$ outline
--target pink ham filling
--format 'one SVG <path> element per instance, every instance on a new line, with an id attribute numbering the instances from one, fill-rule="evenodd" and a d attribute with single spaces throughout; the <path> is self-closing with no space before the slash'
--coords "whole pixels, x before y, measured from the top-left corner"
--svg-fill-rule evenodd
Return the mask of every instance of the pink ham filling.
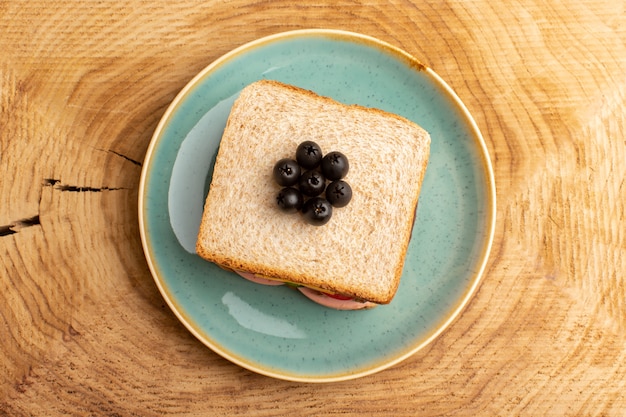
<path id="1" fill-rule="evenodd" d="M 311 300 L 323 306 L 339 310 L 356 310 L 370 308 L 377 306 L 378 304 L 370 302 L 364 302 L 351 299 L 347 299 L 347 300 L 335 298 L 325 294 L 322 292 L 305 287 L 298 287 L 298 289 L 301 293 Z M 240 276 L 252 282 L 263 285 L 275 286 L 284 285 L 284 282 L 263 278 L 251 273 L 240 271 L 234 271 Z"/>
<path id="2" fill-rule="evenodd" d="M 345 300 L 332 297 L 327 295 L 322 292 L 305 287 L 298 287 L 298 290 L 308 298 L 313 301 L 321 305 L 338 310 L 356 310 L 370 308 L 377 306 L 379 304 L 365 301 L 359 301 L 352 299 Z"/>
<path id="3" fill-rule="evenodd" d="M 275 286 L 284 285 L 284 282 L 263 278 L 251 273 L 240 271 L 235 271 L 237 274 L 246 279 L 255 283 L 263 285 Z"/>

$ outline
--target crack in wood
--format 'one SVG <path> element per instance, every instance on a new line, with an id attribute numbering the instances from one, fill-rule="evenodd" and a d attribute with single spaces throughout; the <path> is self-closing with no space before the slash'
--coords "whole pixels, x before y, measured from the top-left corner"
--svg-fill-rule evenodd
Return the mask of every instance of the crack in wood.
<path id="1" fill-rule="evenodd" d="M 43 181 L 43 187 L 53 187 L 55 190 L 71 192 L 97 192 L 110 191 L 125 190 L 129 188 L 121 187 L 100 187 L 80 186 L 61 184 L 59 179 L 49 178 L 45 178 Z"/>
<path id="2" fill-rule="evenodd" d="M 19 220 L 7 225 L 0 226 L 0 237 L 4 236 L 8 236 L 16 233 L 20 230 L 27 227 L 31 227 L 36 225 L 40 225 L 40 217 L 41 216 L 37 215 L 32 217 Z"/>
<path id="3" fill-rule="evenodd" d="M 53 189 L 65 192 L 98 192 L 124 190 L 129 189 L 122 187 L 100 187 L 78 186 L 63 184 L 62 185 L 60 179 L 50 178 L 44 178 L 42 183 L 43 187 L 53 187 Z M 39 214 L 28 218 L 21 219 L 6 225 L 0 225 L 0 237 L 9 236 L 18 233 L 21 229 L 38 225 L 40 225 L 40 217 Z"/>
<path id="4" fill-rule="evenodd" d="M 45 178 L 43 181 L 43 186 L 53 186 L 60 182 L 60 180 L 51 178 Z"/>
<path id="5" fill-rule="evenodd" d="M 108 187 L 92 187 L 82 186 L 62 185 L 58 185 L 53 188 L 61 191 L 78 192 L 94 192 L 111 191 L 122 190 L 126 188 Z"/>
<path id="6" fill-rule="evenodd" d="M 142 166 L 142 163 L 127 156 L 118 152 L 111 150 L 107 151 L 111 153 L 112 153 L 134 164 L 138 166 Z"/>
<path id="7" fill-rule="evenodd" d="M 131 158 L 119 152 L 109 149 L 93 148 L 99 151 L 104 152 L 111 153 L 124 159 L 136 165 L 141 167 L 142 163 L 141 162 Z"/>

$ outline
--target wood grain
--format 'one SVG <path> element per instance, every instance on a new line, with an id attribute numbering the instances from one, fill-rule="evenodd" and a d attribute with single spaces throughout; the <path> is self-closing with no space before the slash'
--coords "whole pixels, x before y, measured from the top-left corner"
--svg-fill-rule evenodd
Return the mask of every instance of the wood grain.
<path id="1" fill-rule="evenodd" d="M 624 1 L 515 2 L 459 1 L 323 1 L 300 3 L 285 1 L 101 1 L 0 1 L 0 344 L 0 415 L 98 415 L 121 416 L 194 415 L 394 415 L 502 415 L 621 416 L 626 414 L 626 99 L 626 14 Z M 365 33 L 397 45 L 429 65 L 452 86 L 471 111 L 484 135 L 494 164 L 498 195 L 498 221 L 494 248 L 482 286 L 462 316 L 432 344 L 396 367 L 363 379 L 325 385 L 298 384 L 270 379 L 245 371 L 214 354 L 191 336 L 169 311 L 152 280 L 141 249 L 137 221 L 138 182 L 144 155 L 157 122 L 174 96 L 200 70 L 222 54 L 250 40 L 281 31 L 312 27 L 337 28 Z"/>

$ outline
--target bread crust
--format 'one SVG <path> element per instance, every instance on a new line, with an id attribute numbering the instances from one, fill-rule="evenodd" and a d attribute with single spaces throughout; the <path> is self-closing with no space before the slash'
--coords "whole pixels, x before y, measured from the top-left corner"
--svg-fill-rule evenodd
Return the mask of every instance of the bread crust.
<path id="1" fill-rule="evenodd" d="M 221 266 L 382 304 L 389 303 L 397 291 L 411 234 L 417 203 L 429 156 L 430 137 L 424 129 L 403 117 L 380 110 L 353 104 L 346 105 L 308 90 L 274 81 L 261 80 L 244 88 L 232 108 L 217 155 L 212 181 L 205 205 L 196 247 L 197 253 L 202 257 Z M 288 215 L 279 211 L 275 203 L 275 196 L 280 187 L 273 182 L 271 173 L 274 163 L 284 157 L 294 157 L 297 145 L 305 140 L 312 140 L 320 144 L 324 153 L 335 150 L 345 153 L 350 161 L 350 170 L 346 178 L 353 190 L 353 198 L 349 205 L 335 210 L 329 223 L 319 228 L 306 224 L 299 215 Z"/>

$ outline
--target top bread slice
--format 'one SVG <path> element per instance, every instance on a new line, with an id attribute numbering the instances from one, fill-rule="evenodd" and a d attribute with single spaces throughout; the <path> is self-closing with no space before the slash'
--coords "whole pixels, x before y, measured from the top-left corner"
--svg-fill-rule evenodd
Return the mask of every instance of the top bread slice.
<path id="1" fill-rule="evenodd" d="M 379 110 L 353 105 L 345 105 L 307 90 L 274 81 L 261 80 L 251 84 L 242 90 L 232 108 L 219 148 L 199 232 L 196 249 L 200 256 L 228 269 L 244 271 L 325 291 L 383 304 L 389 303 L 397 291 L 410 238 L 421 186 L 429 158 L 430 136 L 423 128 L 405 118 Z M 322 226 L 308 225 L 299 214 L 286 214 L 280 211 L 276 203 L 276 196 L 281 187 L 274 182 L 272 175 L 273 166 L 280 158 L 295 158 L 296 147 L 307 139 L 319 144 L 323 153 L 339 151 L 347 156 L 351 167 L 345 179 L 353 189 L 352 201 L 345 207 L 335 209 L 329 222 Z"/>

